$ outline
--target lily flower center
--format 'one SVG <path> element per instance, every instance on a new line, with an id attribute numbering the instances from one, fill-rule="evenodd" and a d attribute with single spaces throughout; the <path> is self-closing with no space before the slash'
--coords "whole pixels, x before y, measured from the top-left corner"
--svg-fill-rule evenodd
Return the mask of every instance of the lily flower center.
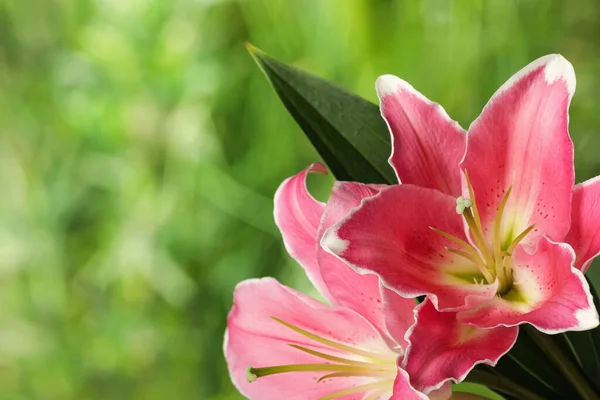
<path id="1" fill-rule="evenodd" d="M 466 179 L 470 198 L 458 197 L 456 201 L 456 212 L 464 218 L 475 245 L 470 244 L 463 240 L 433 227 L 431 229 L 455 243 L 460 248 L 446 248 L 446 250 L 469 260 L 477 266 L 485 282 L 491 284 L 497 279 L 499 283 L 497 293 L 500 297 L 506 294 L 513 288 L 514 278 L 511 256 L 515 248 L 535 226 L 534 224 L 525 229 L 518 235 L 510 240 L 501 237 L 501 224 L 505 206 L 512 190 L 512 185 L 508 187 L 499 205 L 495 216 L 492 237 L 486 237 L 483 230 L 474 192 L 467 172 L 465 171 Z"/>
<path id="2" fill-rule="evenodd" d="M 350 377 L 358 377 L 371 378 L 371 382 L 350 387 L 321 397 L 316 400 L 333 400 L 357 393 L 369 392 L 369 396 L 364 399 L 375 399 L 382 394 L 392 389 L 397 372 L 396 359 L 398 355 L 392 351 L 387 354 L 374 353 L 360 348 L 338 343 L 305 330 L 275 317 L 270 317 L 275 321 L 308 338 L 315 342 L 315 346 L 322 349 L 324 345 L 337 354 L 343 353 L 344 357 L 334 355 L 296 344 L 288 344 L 293 348 L 316 357 L 318 362 L 302 364 L 290 364 L 274 366 L 258 367 L 248 366 L 246 374 L 247 382 L 253 382 L 262 377 L 277 374 L 293 372 L 318 372 L 323 374 L 316 383 L 322 382 L 327 379 Z"/>

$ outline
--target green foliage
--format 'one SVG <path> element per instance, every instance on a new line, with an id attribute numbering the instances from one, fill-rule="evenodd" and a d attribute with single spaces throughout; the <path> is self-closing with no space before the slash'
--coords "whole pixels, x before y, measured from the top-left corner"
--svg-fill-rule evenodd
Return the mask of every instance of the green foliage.
<path id="1" fill-rule="evenodd" d="M 0 7 L 0 181 L 4 190 L 0 200 L 0 399 L 163 399 L 176 396 L 185 399 L 239 399 L 227 376 L 220 347 L 233 287 L 240 280 L 269 274 L 294 287 L 309 291 L 309 284 L 285 253 L 272 220 L 272 195 L 282 180 L 319 158 L 246 53 L 242 43 L 247 40 L 288 63 L 331 81 L 375 103 L 373 84 L 378 74 L 398 74 L 443 107 L 465 127 L 475 118 L 493 91 L 517 69 L 544 53 L 561 52 L 575 65 L 579 85 L 571 107 L 571 130 L 575 144 L 578 182 L 600 173 L 597 95 L 600 79 L 600 43 L 596 40 L 600 10 L 594 0 L 564 1 L 331 0 L 323 1 L 254 0 L 250 1 L 158 0 L 1 0 Z M 310 184 L 325 194 L 322 176 Z"/>
<path id="2" fill-rule="evenodd" d="M 564 342 L 564 347 L 567 352 L 571 349 L 576 356 L 571 359 L 580 366 L 583 372 L 596 391 L 600 392 L 600 329 L 595 329 L 581 332 L 568 332 L 562 335 Z M 600 310 L 600 293 L 598 293 L 598 286 L 591 284 L 590 287 L 596 308 Z"/>

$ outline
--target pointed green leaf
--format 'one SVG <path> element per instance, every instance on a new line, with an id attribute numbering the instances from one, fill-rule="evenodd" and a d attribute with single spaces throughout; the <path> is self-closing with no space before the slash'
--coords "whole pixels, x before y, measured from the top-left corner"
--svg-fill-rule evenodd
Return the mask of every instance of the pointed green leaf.
<path id="1" fill-rule="evenodd" d="M 378 107 L 374 104 L 358 96 L 348 92 L 332 83 L 287 65 L 269 56 L 251 45 L 247 45 L 248 49 L 265 74 L 286 108 L 297 122 L 338 180 L 352 180 L 367 183 L 392 183 L 396 181 L 393 171 L 387 162 L 391 151 L 390 135 Z"/>
<path id="2" fill-rule="evenodd" d="M 533 391 L 500 374 L 496 369 L 486 365 L 480 365 L 469 374 L 468 380 L 471 382 L 478 382 L 478 384 L 483 385 L 497 393 L 502 395 L 507 400 L 518 400 L 522 399 L 533 400 L 543 400 L 553 397 L 544 397 L 544 395 Z M 551 391 L 549 396 L 554 396 Z"/>
<path id="3" fill-rule="evenodd" d="M 475 372 L 467 377 L 468 380 L 480 383 L 485 383 L 478 380 L 480 372 L 493 372 L 500 375 L 504 379 L 510 381 L 546 399 L 577 398 L 577 393 L 572 386 L 553 365 L 543 351 L 537 347 L 532 339 L 524 329 L 520 329 L 518 340 L 508 354 L 502 357 L 494 369 L 484 365 L 476 367 Z M 506 394 L 512 394 L 499 388 L 493 389 Z"/>
<path id="4" fill-rule="evenodd" d="M 574 355 L 574 358 L 579 365 L 589 381 L 600 394 L 600 326 L 594 329 L 580 332 L 567 332 L 564 336 L 570 348 Z M 594 286 L 592 280 L 588 279 L 591 292 L 595 302 L 596 308 L 600 310 L 600 300 L 598 296 L 598 292 Z"/>

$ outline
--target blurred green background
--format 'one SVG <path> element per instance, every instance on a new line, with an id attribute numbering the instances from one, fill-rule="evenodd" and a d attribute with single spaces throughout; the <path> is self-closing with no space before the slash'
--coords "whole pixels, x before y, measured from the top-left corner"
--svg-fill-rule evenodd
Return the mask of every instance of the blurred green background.
<path id="1" fill-rule="evenodd" d="M 600 173 L 600 3 L 596 1 L 298 0 L 239 1 L 191 0 L 0 0 L 0 285 L 0 399 L 239 399 L 227 376 L 221 348 L 226 315 L 235 283 L 247 278 L 271 275 L 292 286 L 308 290 L 308 283 L 285 252 L 272 219 L 272 196 L 280 181 L 319 158 L 281 104 L 242 45 L 247 40 L 280 59 L 338 83 L 374 101 L 373 81 L 382 73 L 398 74 L 443 107 L 466 128 L 496 88 L 521 67 L 545 53 L 560 52 L 574 64 L 579 84 L 571 108 L 571 130 L 576 148 L 577 181 Z M 331 179 L 322 177 L 311 181 L 323 195 Z"/>

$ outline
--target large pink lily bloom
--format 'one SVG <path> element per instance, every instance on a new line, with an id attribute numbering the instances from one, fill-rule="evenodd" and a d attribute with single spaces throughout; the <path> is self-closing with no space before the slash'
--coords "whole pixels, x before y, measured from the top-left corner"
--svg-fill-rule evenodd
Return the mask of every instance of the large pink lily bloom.
<path id="1" fill-rule="evenodd" d="M 404 297 L 427 295 L 437 310 L 458 312 L 459 321 L 482 328 L 530 323 L 545 333 L 592 329 L 598 325 L 598 316 L 583 274 L 600 249 L 600 182 L 597 178 L 574 186 L 573 146 L 568 131 L 568 107 L 575 89 L 575 76 L 571 64 L 560 55 L 549 55 L 534 61 L 512 77 L 496 92 L 467 133 L 437 104 L 431 102 L 407 83 L 394 76 L 381 76 L 376 83 L 382 111 L 392 135 L 393 147 L 390 162 L 402 184 L 389 187 L 369 199 L 326 232 L 322 241 L 324 247 L 360 272 L 378 274 L 385 284 Z"/>
<path id="2" fill-rule="evenodd" d="M 282 233 L 287 250 L 302 266 L 318 291 L 328 301 L 327 305 L 283 285 L 271 278 L 255 279 L 242 282 L 235 289 L 233 306 L 228 318 L 224 350 L 232 380 L 242 394 L 253 400 L 290 399 L 294 400 L 359 399 L 367 400 L 386 399 L 405 400 L 479 398 L 471 395 L 452 393 L 450 381 L 462 381 L 476 363 L 494 365 L 500 357 L 512 347 L 517 335 L 517 328 L 474 329 L 458 321 L 455 313 L 439 313 L 428 300 L 417 306 L 414 300 L 405 299 L 382 287 L 375 275 L 360 275 L 333 256 L 323 251 L 318 244 L 323 232 L 363 201 L 377 194 L 384 187 L 350 182 L 335 182 L 328 204 L 317 202 L 306 189 L 305 179 L 309 172 L 326 172 L 321 164 L 314 165 L 285 181 L 275 195 L 275 220 Z"/>

